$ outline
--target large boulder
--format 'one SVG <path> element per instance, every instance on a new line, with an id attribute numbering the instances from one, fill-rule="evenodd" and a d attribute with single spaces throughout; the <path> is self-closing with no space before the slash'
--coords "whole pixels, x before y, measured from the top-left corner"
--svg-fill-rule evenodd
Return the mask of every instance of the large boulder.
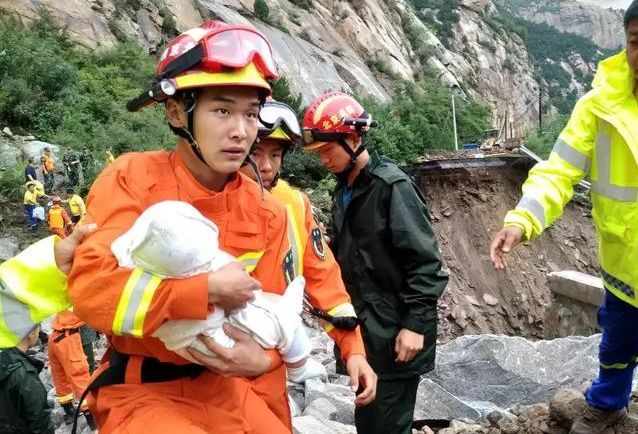
<path id="1" fill-rule="evenodd" d="M 8 167 L 12 166 L 16 164 L 20 161 L 21 157 L 21 153 L 19 149 L 9 144 L 0 142 L 0 167 Z"/>
<path id="2" fill-rule="evenodd" d="M 437 349 L 437 368 L 426 376 L 463 402 L 483 412 L 490 408 L 490 404 L 502 408 L 508 408 L 516 404 L 526 405 L 549 401 L 554 391 L 562 387 L 576 388 L 595 377 L 598 369 L 598 347 L 600 336 L 580 337 L 576 336 L 546 341 L 533 342 L 522 338 L 496 335 L 485 335 L 475 336 L 470 335 L 461 337 Z"/>
<path id="3" fill-rule="evenodd" d="M 39 159 L 43 154 L 44 148 L 48 147 L 56 159 L 60 159 L 62 155 L 60 147 L 56 145 L 40 141 L 34 140 L 22 145 L 22 153 L 28 158 L 35 158 L 38 163 Z"/>
<path id="4" fill-rule="evenodd" d="M 481 416 L 478 411 L 464 403 L 456 397 L 448 392 L 439 385 L 426 378 L 421 380 L 418 389 L 414 417 L 415 420 L 435 419 L 477 419 Z"/>
<path id="5" fill-rule="evenodd" d="M 6 237 L 0 238 L 0 261 L 5 261 L 9 259 L 17 254 L 19 250 L 19 246 L 18 239 L 13 236 Z M 25 222 L 26 224 L 26 217 Z"/>

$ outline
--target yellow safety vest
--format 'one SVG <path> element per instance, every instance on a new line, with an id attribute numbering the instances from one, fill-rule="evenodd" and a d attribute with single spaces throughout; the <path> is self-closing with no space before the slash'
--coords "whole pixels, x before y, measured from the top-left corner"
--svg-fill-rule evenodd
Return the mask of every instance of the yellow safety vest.
<path id="1" fill-rule="evenodd" d="M 634 94 L 635 82 L 627 60 L 626 51 L 622 52 L 601 62 L 590 92 L 579 100 L 566 127 L 560 135 L 548 160 L 538 164 L 530 171 L 529 176 L 523 187 L 523 196 L 515 210 L 509 212 L 505 219 L 505 226 L 518 226 L 523 228 L 525 240 L 532 240 L 561 216 L 564 206 L 573 196 L 573 186 L 587 176 L 591 181 L 592 213 L 597 231 L 602 279 L 605 287 L 619 298 L 638 308 L 638 103 Z"/>
<path id="2" fill-rule="evenodd" d="M 82 198 L 78 194 L 74 194 L 69 200 L 68 202 L 70 209 L 72 215 L 77 216 L 83 216 L 86 212 L 85 204 Z"/>
<path id="3" fill-rule="evenodd" d="M 32 245 L 19 254 L 0 265 L 0 349 L 16 346 L 34 327 L 45 319 L 69 307 L 71 303 L 67 293 L 67 276 L 58 269 L 55 262 L 53 245 L 59 241 L 59 237 L 50 236 Z"/>
<path id="4" fill-rule="evenodd" d="M 305 226 L 306 211 L 303 193 L 298 190 L 293 188 L 283 180 L 279 179 L 276 185 L 271 189 L 271 193 L 285 206 L 288 218 L 288 236 L 292 251 L 295 276 L 299 276 L 303 275 L 303 259 L 308 237 Z"/>

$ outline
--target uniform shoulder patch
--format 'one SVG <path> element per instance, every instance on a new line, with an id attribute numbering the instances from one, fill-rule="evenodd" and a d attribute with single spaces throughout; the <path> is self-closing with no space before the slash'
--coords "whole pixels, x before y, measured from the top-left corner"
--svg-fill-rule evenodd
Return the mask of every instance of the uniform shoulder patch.
<path id="1" fill-rule="evenodd" d="M 311 232 L 311 239 L 312 247 L 314 254 L 322 260 L 326 260 L 326 248 L 322 233 L 319 227 L 315 227 Z"/>
<path id="2" fill-rule="evenodd" d="M 284 258 L 282 266 L 283 266 L 283 271 L 286 282 L 287 285 L 291 283 L 295 278 L 295 270 L 294 265 L 293 252 L 292 248 L 289 249 Z"/>

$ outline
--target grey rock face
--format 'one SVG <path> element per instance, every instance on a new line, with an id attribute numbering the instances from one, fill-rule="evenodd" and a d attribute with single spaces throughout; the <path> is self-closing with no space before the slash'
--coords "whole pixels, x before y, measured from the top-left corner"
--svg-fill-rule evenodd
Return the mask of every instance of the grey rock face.
<path id="1" fill-rule="evenodd" d="M 522 338 L 491 335 L 463 336 L 439 348 L 437 356 L 437 368 L 427 376 L 448 392 L 465 402 L 478 401 L 490 402 L 502 408 L 507 408 L 517 404 L 525 405 L 548 401 L 552 395 L 553 391 L 560 387 L 576 387 L 597 375 L 598 363 L 597 359 L 599 335 L 587 337 L 571 337 L 546 341 L 531 342 Z"/>
<path id="2" fill-rule="evenodd" d="M 5 261 L 9 259 L 17 254 L 19 250 L 19 245 L 17 237 L 9 236 L 11 237 L 0 238 L 0 261 Z"/>

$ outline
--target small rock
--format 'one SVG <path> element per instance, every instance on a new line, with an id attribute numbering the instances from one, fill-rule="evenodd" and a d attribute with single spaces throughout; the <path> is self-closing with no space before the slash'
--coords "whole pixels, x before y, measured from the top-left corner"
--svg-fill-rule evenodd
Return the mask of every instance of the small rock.
<path id="1" fill-rule="evenodd" d="M 482 297 L 486 304 L 487 304 L 491 306 L 495 306 L 499 304 L 499 300 L 495 297 L 489 294 L 483 294 L 483 296 Z"/>
<path id="2" fill-rule="evenodd" d="M 9 127 L 6 127 L 2 129 L 3 134 L 4 134 L 9 137 L 13 137 L 13 134 Z"/>
<path id="3" fill-rule="evenodd" d="M 574 420 L 581 416 L 587 406 L 584 395 L 578 391 L 573 389 L 560 389 L 555 393 L 550 402 L 550 411 L 551 417 L 564 427 L 569 428 L 573 424 Z"/>
<path id="4" fill-rule="evenodd" d="M 431 428 L 427 427 L 429 426 L 424 426 L 421 431 L 424 434 L 434 434 L 434 433 Z"/>

